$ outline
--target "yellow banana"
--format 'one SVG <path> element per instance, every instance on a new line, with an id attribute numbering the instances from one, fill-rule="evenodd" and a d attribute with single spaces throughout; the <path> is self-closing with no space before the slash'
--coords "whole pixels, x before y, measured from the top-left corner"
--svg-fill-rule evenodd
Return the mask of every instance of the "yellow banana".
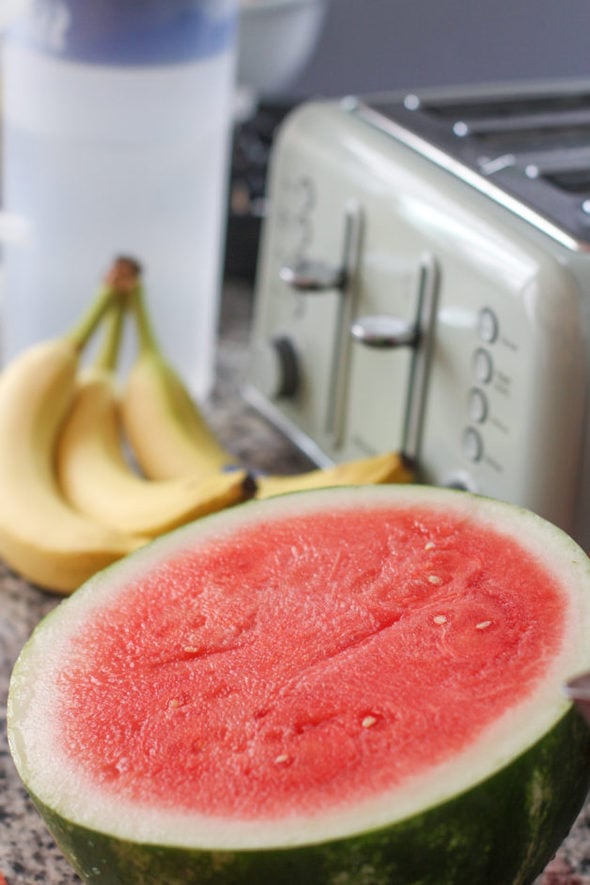
<path id="1" fill-rule="evenodd" d="M 207 478 L 227 465 L 234 464 L 235 460 L 221 445 L 179 376 L 161 352 L 150 324 L 140 285 L 132 295 L 132 305 L 137 325 L 140 352 L 131 368 L 122 392 L 120 407 L 122 423 L 136 461 L 147 478 L 160 480 L 187 476 Z"/>
<path id="2" fill-rule="evenodd" d="M 331 467 L 309 471 L 301 474 L 286 476 L 261 476 L 256 478 L 257 489 L 255 497 L 259 499 L 268 498 L 288 492 L 332 486 L 413 482 L 414 475 L 399 454 L 391 452 L 363 459 L 341 463 Z"/>
<path id="3" fill-rule="evenodd" d="M 154 537 L 196 518 L 231 505 L 245 499 L 248 489 L 248 477 L 245 471 L 217 472 L 205 478 L 199 475 L 167 480 L 150 480 L 138 475 L 124 454 L 118 416 L 116 376 L 111 365 L 116 355 L 122 313 L 118 309 L 113 315 L 105 347 L 92 367 L 85 370 L 77 384 L 73 405 L 61 431 L 57 448 L 57 475 L 64 495 L 76 509 L 123 532 Z"/>
<path id="4" fill-rule="evenodd" d="M 80 327 L 69 335 L 32 346 L 14 359 L 0 375 L 0 555 L 10 567 L 27 579 L 47 589 L 63 593 L 71 592 L 93 573 L 145 543 L 145 539 L 114 531 L 76 512 L 65 500 L 59 489 L 54 470 L 55 443 L 59 429 L 71 403 L 80 351 L 111 300 L 112 293 L 105 289 Z"/>

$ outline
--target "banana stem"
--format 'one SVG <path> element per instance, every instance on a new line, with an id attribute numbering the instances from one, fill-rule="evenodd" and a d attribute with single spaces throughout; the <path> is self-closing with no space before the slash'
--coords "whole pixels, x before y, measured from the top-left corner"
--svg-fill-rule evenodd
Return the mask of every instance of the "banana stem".
<path id="1" fill-rule="evenodd" d="M 138 286 L 138 282 L 141 272 L 141 266 L 134 258 L 127 256 L 119 256 L 114 261 L 105 278 L 102 286 L 98 291 L 97 295 L 86 314 L 67 336 L 77 351 L 82 350 L 107 311 L 113 303 L 123 307 L 122 302 L 126 301 L 132 290 Z M 114 354 L 105 358 L 114 360 L 113 367 L 116 362 L 117 339 Z"/>
<path id="2" fill-rule="evenodd" d="M 161 357 L 161 351 L 149 317 L 145 300 L 144 291 L 142 285 L 137 285 L 131 295 L 131 308 L 133 312 L 136 323 L 139 347 L 140 354 L 151 354 Z"/>
<path id="3" fill-rule="evenodd" d="M 111 286 L 102 286 L 98 291 L 97 295 L 87 312 L 73 329 L 69 333 L 66 337 L 71 341 L 73 345 L 78 351 L 82 350 L 116 297 L 118 296 Z"/>
<path id="4" fill-rule="evenodd" d="M 118 297 L 111 306 L 106 318 L 106 326 L 102 343 L 94 361 L 95 368 L 102 369 L 110 372 L 116 368 L 120 346 L 126 305 L 124 298 Z"/>

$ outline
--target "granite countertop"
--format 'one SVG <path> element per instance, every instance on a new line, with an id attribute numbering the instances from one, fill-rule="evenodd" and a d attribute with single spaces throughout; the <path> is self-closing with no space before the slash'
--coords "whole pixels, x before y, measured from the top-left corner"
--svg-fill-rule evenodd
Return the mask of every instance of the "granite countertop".
<path id="1" fill-rule="evenodd" d="M 59 598 L 25 583 L 0 563 L 0 885 L 4 885 L 2 875 L 8 885 L 30 885 L 37 882 L 47 885 L 73 885 L 80 882 L 53 842 L 27 796 L 17 776 L 8 751 L 6 737 L 6 698 L 10 673 L 18 652 L 39 620 L 59 603 Z M 239 283 L 226 284 L 222 305 L 216 386 L 205 408 L 210 421 L 225 445 L 244 463 L 258 470 L 286 473 L 308 469 L 311 465 L 291 444 L 245 403 L 240 394 L 239 385 L 246 359 L 251 300 L 247 285 Z M 583 809 L 577 822 L 555 858 L 535 885 L 590 885 L 590 804 Z"/>

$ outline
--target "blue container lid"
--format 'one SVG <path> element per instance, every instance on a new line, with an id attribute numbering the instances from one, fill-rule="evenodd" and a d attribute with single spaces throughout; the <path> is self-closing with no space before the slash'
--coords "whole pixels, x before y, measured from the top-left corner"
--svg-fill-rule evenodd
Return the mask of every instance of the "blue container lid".
<path id="1" fill-rule="evenodd" d="M 14 24 L 7 38 L 53 56 L 75 61 L 112 65 L 153 65 L 188 62 L 215 55 L 224 50 L 232 43 L 235 35 L 237 14 L 236 0 L 32 0 L 25 15 Z"/>

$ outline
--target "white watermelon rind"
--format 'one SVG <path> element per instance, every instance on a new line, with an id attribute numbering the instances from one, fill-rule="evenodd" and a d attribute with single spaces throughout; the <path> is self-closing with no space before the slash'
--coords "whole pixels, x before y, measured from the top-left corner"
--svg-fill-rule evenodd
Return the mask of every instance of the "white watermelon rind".
<path id="1" fill-rule="evenodd" d="M 176 531 L 100 574 L 63 603 L 38 627 L 22 653 L 13 675 L 9 705 L 9 736 L 17 768 L 53 834 L 76 869 L 90 881 L 109 883 L 242 883 L 260 881 L 377 885 L 382 881 L 399 885 L 478 883 L 515 885 L 531 881 L 547 862 L 568 831 L 586 796 L 590 769 L 589 731 L 565 698 L 557 695 L 560 681 L 590 667 L 590 568 L 587 557 L 565 534 L 524 510 L 462 493 L 403 485 L 295 493 L 261 502 L 250 502 Z M 232 842 L 232 824 L 226 842 L 215 843 L 197 826 L 193 836 L 189 822 L 176 843 L 172 825 L 165 826 L 162 838 L 140 826 L 134 836 L 134 821 L 112 825 L 112 806 L 97 815 L 71 814 L 63 797 L 56 802 L 52 790 L 56 780 L 45 782 L 41 768 L 45 736 L 37 738 L 37 767 L 31 766 L 22 727 L 22 711 L 35 674 L 43 664 L 36 648 L 60 638 L 63 624 L 87 617 L 90 610 L 166 553 L 183 548 L 189 538 L 206 540 L 250 522 L 325 506 L 376 506 L 380 501 L 456 508 L 502 532 L 526 534 L 526 544 L 547 568 L 565 576 L 577 606 L 564 656 L 550 686 L 551 697 L 539 698 L 540 720 L 533 722 L 527 710 L 502 730 L 503 755 L 465 769 L 457 781 L 456 795 L 446 787 L 437 793 L 435 807 L 428 809 L 422 793 L 416 806 L 393 807 L 387 821 L 356 808 L 349 811 L 346 830 L 323 829 L 313 822 L 299 842 L 292 827 L 262 827 L 253 843 Z M 483 753 L 492 753 L 493 741 L 483 745 Z M 120 809 L 120 819 L 128 818 L 130 808 Z M 52 652 L 59 659 L 59 647 Z"/>

